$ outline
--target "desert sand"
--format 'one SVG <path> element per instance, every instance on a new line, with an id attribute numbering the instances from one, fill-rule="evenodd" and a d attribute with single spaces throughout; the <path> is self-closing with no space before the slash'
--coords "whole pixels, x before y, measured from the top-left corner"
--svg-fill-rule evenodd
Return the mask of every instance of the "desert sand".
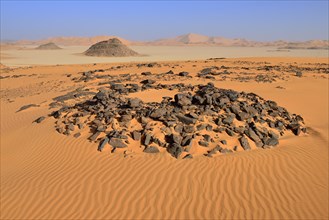
<path id="1" fill-rule="evenodd" d="M 1 219 L 245 219 L 328 219 L 328 145 L 329 141 L 328 114 L 328 58 L 285 58 L 257 57 L 186 61 L 164 61 L 148 67 L 148 65 L 137 67 L 138 62 L 120 63 L 110 63 L 33 66 L 31 62 L 23 67 L 1 68 L 1 86 Z M 259 149 L 223 154 L 211 158 L 199 155 L 190 160 L 173 158 L 169 153 L 150 154 L 133 152 L 127 157 L 120 151 L 112 153 L 108 150 L 101 152 L 97 151 L 97 144 L 87 140 L 88 134 L 83 134 L 77 138 L 60 134 L 54 128 L 55 119 L 49 116 L 39 124 L 32 122 L 41 116 L 46 116 L 56 109 L 48 109 L 53 97 L 63 95 L 78 88 L 88 88 L 92 91 L 97 91 L 103 79 L 77 82 L 74 78 L 80 78 L 83 72 L 104 69 L 99 75 L 136 74 L 140 77 L 156 79 L 156 83 L 165 83 L 206 84 L 210 81 L 220 88 L 256 93 L 266 99 L 273 100 L 291 112 L 302 115 L 307 127 L 307 133 L 299 136 L 289 135 L 280 140 L 279 146 L 269 149 Z M 225 77 L 217 76 L 213 79 L 197 78 L 197 72 L 206 67 L 223 65 L 230 68 L 231 74 Z M 172 91 L 151 90 L 145 93 L 133 94 L 145 101 L 160 101 L 162 96 L 173 96 Z M 174 75 L 164 80 L 158 79 L 156 75 L 170 70 L 174 71 Z M 286 67 L 288 71 L 256 69 L 265 66 L 273 66 Z M 271 82 L 260 81 L 256 83 L 256 75 L 267 75 Z M 296 77 L 295 71 L 290 71 L 295 68 L 304 68 L 302 77 Z M 178 72 L 188 71 L 192 77 L 179 77 Z M 0 62 L 7 66 L 17 63 L 5 59 Z M 36 105 L 18 112 L 21 107 L 30 104 Z M 152 72 L 152 76 L 140 76 L 145 71 Z"/>
<path id="2" fill-rule="evenodd" d="M 234 47 L 202 46 L 129 46 L 129 48 L 144 56 L 124 57 L 98 57 L 84 56 L 83 53 L 90 47 L 86 46 L 65 46 L 58 44 L 63 50 L 34 50 L 35 45 L 15 46 L 8 47 L 10 46 L 1 47 L 1 63 L 11 67 L 38 65 L 51 65 L 74 64 L 107 63 L 130 62 L 143 62 L 166 61 L 178 61 L 202 59 L 217 58 L 223 57 L 227 58 L 250 57 L 328 57 L 328 50 L 308 50 L 304 49 L 294 50 L 288 50 L 278 51 L 276 47 Z"/>

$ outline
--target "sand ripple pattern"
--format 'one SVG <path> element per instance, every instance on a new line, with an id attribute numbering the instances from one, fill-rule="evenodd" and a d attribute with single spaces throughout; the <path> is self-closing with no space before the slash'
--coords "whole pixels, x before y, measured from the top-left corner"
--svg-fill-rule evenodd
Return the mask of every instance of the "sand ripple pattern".
<path id="1" fill-rule="evenodd" d="M 132 158 L 123 158 L 121 154 L 98 153 L 94 148 L 94 144 L 88 143 L 83 139 L 67 138 L 53 132 L 48 132 L 51 136 L 42 135 L 43 130 L 42 126 L 31 126 L 26 137 L 41 135 L 40 138 L 20 140 L 20 156 L 15 170 L 8 172 L 2 172 L 1 185 L 1 219 L 172 219 L 289 219 L 320 219 L 328 217 L 328 209 L 323 206 L 328 203 L 328 181 L 318 176 L 327 176 L 328 165 L 325 165 L 328 158 L 317 146 L 322 146 L 326 143 L 320 137 L 316 140 L 309 137 L 282 141 L 285 146 L 266 151 L 244 152 L 209 159 L 201 157 L 190 160 L 176 160 L 165 154 L 136 156 Z M 4 139 L 5 146 L 14 141 L 14 136 Z M 2 161 L 2 167 L 14 161 Z"/>

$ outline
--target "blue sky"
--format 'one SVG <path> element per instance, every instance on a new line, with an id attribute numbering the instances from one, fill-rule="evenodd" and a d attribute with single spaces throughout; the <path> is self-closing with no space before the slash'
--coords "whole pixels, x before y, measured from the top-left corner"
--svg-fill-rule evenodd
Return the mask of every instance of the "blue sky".
<path id="1" fill-rule="evenodd" d="M 82 1 L 17 1 L 1 0 L 1 40 L 36 39 L 40 39 L 55 36 L 81 36 L 116 35 L 131 40 L 151 40 L 176 36 L 187 33 L 197 33 L 210 36 L 221 36 L 231 38 L 244 38 L 254 40 L 266 41 L 283 39 L 290 40 L 328 39 L 328 1 L 204 1 Z"/>

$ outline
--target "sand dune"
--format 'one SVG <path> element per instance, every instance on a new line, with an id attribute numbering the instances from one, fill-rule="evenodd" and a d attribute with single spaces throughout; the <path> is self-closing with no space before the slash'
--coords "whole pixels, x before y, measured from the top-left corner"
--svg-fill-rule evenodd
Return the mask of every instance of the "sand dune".
<path id="1" fill-rule="evenodd" d="M 280 146 L 267 150 L 243 151 L 212 158 L 200 156 L 190 160 L 178 160 L 165 153 L 154 155 L 136 153 L 126 158 L 120 153 L 98 152 L 97 145 L 86 140 L 83 135 L 80 139 L 59 134 L 54 129 L 54 119 L 48 118 L 40 124 L 32 123 L 35 119 L 52 111 L 48 108 L 51 98 L 64 94 L 78 87 L 96 88 L 99 81 L 75 84 L 66 74 L 70 73 L 75 77 L 79 76 L 80 72 L 95 69 L 106 69 L 120 65 L 124 67 L 107 71 L 106 74 L 140 73 L 144 71 L 159 73 L 172 69 L 176 74 L 182 70 L 190 72 L 194 76 L 202 68 L 215 65 L 256 67 L 267 65 L 295 65 L 302 67 L 328 66 L 328 60 L 324 58 L 286 58 L 242 58 L 209 61 L 173 62 L 162 62 L 160 67 L 147 67 L 137 68 L 135 63 L 45 66 L 7 70 L 1 70 L 1 76 L 24 75 L 18 78 L 1 78 L 1 202 L 1 219 L 245 219 L 328 219 L 328 213 L 328 97 L 328 74 L 306 71 L 301 78 L 295 77 L 293 72 L 284 72 L 285 80 L 278 79 L 273 83 L 243 82 L 228 79 L 224 81 L 193 78 L 180 79 L 173 77 L 171 83 L 175 81 L 194 84 L 212 81 L 219 87 L 255 93 L 267 99 L 273 100 L 290 111 L 303 115 L 308 129 L 308 134 L 300 137 L 288 136 L 280 141 Z M 20 107 L 31 103 L 41 105 L 16 113 Z M 154 91 L 148 98 L 159 97 L 164 93 Z M 276 89 L 277 85 L 286 89 Z"/>

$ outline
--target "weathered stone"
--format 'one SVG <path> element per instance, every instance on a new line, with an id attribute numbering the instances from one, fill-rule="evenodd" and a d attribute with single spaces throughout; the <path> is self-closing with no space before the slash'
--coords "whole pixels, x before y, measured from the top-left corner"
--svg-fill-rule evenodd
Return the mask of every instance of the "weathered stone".
<path id="1" fill-rule="evenodd" d="M 140 141 L 141 139 L 141 132 L 137 131 L 133 131 L 132 134 L 132 138 L 136 141 Z"/>
<path id="2" fill-rule="evenodd" d="M 139 83 L 146 84 L 154 84 L 156 81 L 155 80 L 147 79 L 142 81 Z"/>
<path id="3" fill-rule="evenodd" d="M 158 148 L 154 146 L 150 146 L 146 147 L 143 151 L 145 153 L 159 153 L 160 152 Z"/>
<path id="4" fill-rule="evenodd" d="M 183 129 L 183 126 L 180 124 L 179 124 L 175 126 L 174 130 L 178 133 L 182 133 Z"/>
<path id="5" fill-rule="evenodd" d="M 140 99 L 136 98 L 132 98 L 130 99 L 129 99 L 128 103 L 129 107 L 134 108 L 140 107 L 142 102 Z"/>
<path id="6" fill-rule="evenodd" d="M 289 126 L 288 126 L 291 131 L 297 136 L 301 133 L 301 129 L 299 124 L 289 124 Z"/>
<path id="7" fill-rule="evenodd" d="M 227 145 L 227 141 L 225 140 L 221 140 L 220 142 L 225 145 Z"/>
<path id="8" fill-rule="evenodd" d="M 192 125 L 185 125 L 184 128 L 184 132 L 189 133 L 193 133 L 194 131 L 194 126 Z"/>
<path id="9" fill-rule="evenodd" d="M 125 148 L 128 146 L 121 140 L 123 139 L 115 138 L 111 138 L 109 142 L 110 145 L 114 148 Z"/>
<path id="10" fill-rule="evenodd" d="M 251 149 L 248 141 L 247 138 L 246 138 L 243 136 L 239 138 L 240 143 L 243 149 L 246 150 L 250 150 Z"/>
<path id="11" fill-rule="evenodd" d="M 196 126 L 196 127 L 198 131 L 205 129 L 207 125 L 205 124 L 200 124 Z"/>
<path id="12" fill-rule="evenodd" d="M 225 148 L 224 148 L 219 151 L 223 154 L 230 153 L 234 152 L 232 150 Z"/>
<path id="13" fill-rule="evenodd" d="M 265 142 L 265 145 L 271 146 L 275 146 L 279 144 L 279 142 L 277 138 L 273 137 L 272 138 L 268 138 Z"/>
<path id="14" fill-rule="evenodd" d="M 146 146 L 147 146 L 151 143 L 152 137 L 153 136 L 149 133 L 146 133 L 145 136 L 143 145 L 144 144 Z"/>
<path id="15" fill-rule="evenodd" d="M 174 97 L 176 104 L 178 104 L 180 106 L 184 106 L 191 105 L 192 101 L 192 97 L 188 94 L 182 93 L 178 93 L 180 94 L 176 94 Z"/>
<path id="16" fill-rule="evenodd" d="M 190 74 L 187 72 L 181 72 L 180 71 L 179 76 L 188 76 Z"/>
<path id="17" fill-rule="evenodd" d="M 79 133 L 74 134 L 73 137 L 77 138 L 81 136 L 81 133 L 77 132 Z"/>
<path id="18" fill-rule="evenodd" d="M 165 115 L 167 111 L 165 110 L 167 109 L 161 108 L 154 110 L 150 115 L 151 118 L 157 119 Z"/>
<path id="19" fill-rule="evenodd" d="M 37 123 L 40 123 L 46 118 L 43 116 L 41 117 L 40 117 L 34 121 Z"/>
<path id="20" fill-rule="evenodd" d="M 179 114 L 175 116 L 183 123 L 186 124 L 190 125 L 188 124 L 195 124 L 197 120 L 194 118 L 188 117 L 181 114 Z"/>
<path id="21" fill-rule="evenodd" d="M 172 143 L 176 143 L 180 145 L 181 145 L 182 139 L 183 139 L 182 136 L 174 134 L 172 134 L 171 137 Z"/>
<path id="22" fill-rule="evenodd" d="M 236 118 L 240 121 L 243 121 L 249 118 L 249 115 L 247 113 L 243 112 L 240 112 L 236 114 Z"/>
<path id="23" fill-rule="evenodd" d="M 184 156 L 183 159 L 192 159 L 193 157 L 193 155 L 192 154 L 188 154 Z"/>
<path id="24" fill-rule="evenodd" d="M 257 147 L 262 147 L 263 145 L 261 140 L 256 133 L 255 133 L 253 129 L 249 128 L 249 129 L 245 131 L 245 133 L 250 139 L 254 141 Z"/>
<path id="25" fill-rule="evenodd" d="M 228 128 L 225 130 L 228 135 L 230 136 L 234 136 L 235 133 L 230 129 Z"/>
<path id="26" fill-rule="evenodd" d="M 173 157 L 178 158 L 181 154 L 183 150 L 181 146 L 179 144 L 175 143 L 174 143 L 170 145 L 167 150 Z"/>
<path id="27" fill-rule="evenodd" d="M 142 72 L 141 75 L 148 76 L 153 74 L 150 72 Z"/>
<path id="28" fill-rule="evenodd" d="M 199 142 L 198 140 L 198 144 L 203 147 L 208 147 L 209 145 L 209 143 L 205 141 L 200 140 Z"/>
<path id="29" fill-rule="evenodd" d="M 109 138 L 107 137 L 105 137 L 100 143 L 98 147 L 98 151 L 102 151 L 107 143 L 109 142 Z"/>
<path id="30" fill-rule="evenodd" d="M 74 131 L 74 126 L 71 122 L 67 127 L 68 130 L 73 131 Z"/>
<path id="31" fill-rule="evenodd" d="M 204 139 L 206 142 L 210 142 L 212 138 L 211 137 L 210 135 L 206 134 L 204 135 L 202 135 Z"/>
<path id="32" fill-rule="evenodd" d="M 232 124 L 235 117 L 234 115 L 229 115 L 224 119 L 221 121 L 225 124 L 231 125 Z"/>

